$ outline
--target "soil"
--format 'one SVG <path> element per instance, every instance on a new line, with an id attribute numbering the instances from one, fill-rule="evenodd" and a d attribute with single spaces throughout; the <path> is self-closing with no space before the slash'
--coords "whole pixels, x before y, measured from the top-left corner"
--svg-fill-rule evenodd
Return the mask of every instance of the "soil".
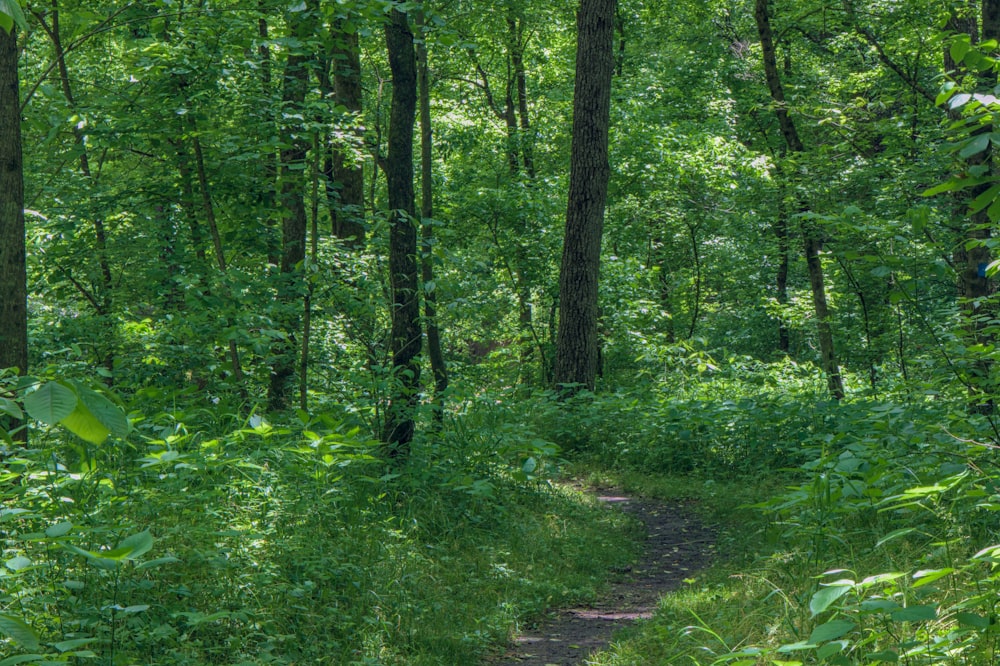
<path id="1" fill-rule="evenodd" d="M 634 498 L 605 491 L 600 500 L 637 518 L 645 524 L 647 533 L 644 552 L 639 562 L 625 572 L 621 580 L 612 584 L 608 593 L 590 606 L 558 610 L 534 631 L 517 636 L 507 653 L 493 664 L 500 666 L 574 666 L 582 664 L 591 653 L 607 647 L 614 631 L 634 622 L 652 617 L 661 596 L 682 586 L 685 580 L 709 563 L 714 553 L 715 530 L 699 521 L 690 504 L 682 502 L 663 502 L 646 498 Z"/>

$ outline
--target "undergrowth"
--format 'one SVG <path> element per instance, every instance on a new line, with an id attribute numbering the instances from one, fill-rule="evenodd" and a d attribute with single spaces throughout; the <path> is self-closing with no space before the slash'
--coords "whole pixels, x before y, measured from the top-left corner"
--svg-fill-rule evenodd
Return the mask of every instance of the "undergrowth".
<path id="1" fill-rule="evenodd" d="M 552 607 L 593 597 L 611 568 L 624 566 L 633 555 L 631 525 L 616 513 L 599 510 L 587 497 L 550 481 L 557 448 L 526 429 L 505 422 L 492 400 L 469 405 L 460 421 L 419 443 L 408 467 L 391 468 L 377 457 L 378 446 L 350 424 L 328 417 L 280 424 L 255 416 L 243 420 L 197 411 L 134 415 L 132 435 L 97 446 L 85 445 L 58 431 L 36 434 L 29 449 L 8 449 L 0 489 L 5 503 L 0 518 L 3 559 L 0 578 L 0 665 L 77 663 L 167 665 L 249 664 L 471 664 L 505 644 L 511 629 Z"/>

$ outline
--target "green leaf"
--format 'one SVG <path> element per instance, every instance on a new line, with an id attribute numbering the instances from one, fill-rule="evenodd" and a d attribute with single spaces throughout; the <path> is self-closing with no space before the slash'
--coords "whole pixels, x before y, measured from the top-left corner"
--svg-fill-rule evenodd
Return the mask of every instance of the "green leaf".
<path id="1" fill-rule="evenodd" d="M 826 644 L 817 650 L 816 657 L 821 661 L 825 660 L 831 656 L 840 652 L 847 646 L 848 641 L 835 641 Z"/>
<path id="2" fill-rule="evenodd" d="M 73 413 L 79 401 L 74 390 L 58 382 L 47 382 L 38 389 L 25 397 L 23 403 L 28 415 L 37 420 L 50 425 L 55 425 Z"/>
<path id="3" fill-rule="evenodd" d="M 9 33 L 15 23 L 24 31 L 28 30 L 26 19 L 17 0 L 0 0 L 0 28 Z"/>
<path id="4" fill-rule="evenodd" d="M 820 589 L 813 595 L 809 605 L 813 616 L 818 615 L 826 610 L 831 604 L 851 590 L 853 586 L 841 585 L 831 585 Z"/>
<path id="5" fill-rule="evenodd" d="M 73 527 L 73 523 L 69 522 L 63 522 L 51 526 L 45 530 L 45 535 L 51 538 L 56 538 L 64 536 L 71 531 Z"/>
<path id="6" fill-rule="evenodd" d="M 970 214 L 974 214 L 991 205 L 997 198 L 1000 193 L 1000 184 L 995 184 L 984 192 L 977 196 L 971 204 L 969 210 Z"/>
<path id="7" fill-rule="evenodd" d="M 7 658 L 0 661 L 0 666 L 16 666 L 27 663 L 36 662 L 44 659 L 45 657 L 39 654 L 23 654 Z"/>
<path id="8" fill-rule="evenodd" d="M 125 554 L 121 555 L 121 559 L 133 560 L 146 553 L 152 548 L 154 541 L 149 531 L 145 531 L 132 535 L 123 540 L 116 549 L 112 552 L 127 551 Z M 109 557 L 106 553 L 104 556 Z"/>
<path id="9" fill-rule="evenodd" d="M 914 581 L 913 588 L 917 588 L 931 583 L 954 572 L 955 568 L 941 568 L 943 569 L 927 570 L 922 570 L 917 572 L 913 575 Z"/>
<path id="10" fill-rule="evenodd" d="M 984 151 L 988 148 L 990 141 L 990 136 L 986 134 L 982 134 L 971 138 L 959 152 L 959 156 L 964 159 L 968 158 Z"/>
<path id="11" fill-rule="evenodd" d="M 7 398 L 0 398 L 0 414 L 5 414 L 19 420 L 24 418 L 23 412 L 16 402 Z"/>
<path id="12" fill-rule="evenodd" d="M 936 606 L 930 605 L 917 605 L 900 609 L 892 613 L 891 617 L 893 621 L 902 622 L 915 622 L 933 620 L 937 618 Z"/>
<path id="13" fill-rule="evenodd" d="M 888 662 L 895 663 L 899 661 L 899 655 L 895 652 L 891 650 L 886 650 L 879 652 L 871 653 L 868 655 L 868 659 L 874 662 Z"/>
<path id="14" fill-rule="evenodd" d="M 69 415 L 63 419 L 59 423 L 68 430 L 79 437 L 93 444 L 101 444 L 110 434 L 110 430 L 101 423 L 87 408 L 82 402 L 78 402 L 76 409 Z"/>
<path id="15" fill-rule="evenodd" d="M 39 641 L 38 637 L 32 628 L 19 618 L 4 614 L 0 614 L 0 634 L 5 635 L 28 650 L 37 650 L 39 647 Z"/>
<path id="16" fill-rule="evenodd" d="M 990 625 L 990 619 L 973 613 L 962 613 L 957 613 L 956 618 L 960 624 L 980 629 L 988 629 Z"/>
<path id="17" fill-rule="evenodd" d="M 948 52 L 955 63 L 962 63 L 966 55 L 971 49 L 971 41 L 968 35 L 959 35 L 952 43 Z"/>
<path id="18" fill-rule="evenodd" d="M 856 624 L 847 620 L 836 620 L 817 626 L 809 636 L 808 643 L 817 644 L 839 638 L 843 636 L 855 628 Z"/>
<path id="19" fill-rule="evenodd" d="M 159 558 L 141 563 L 135 566 L 135 570 L 140 570 L 152 568 L 172 563 L 180 562 L 180 559 L 168 555 L 167 557 Z"/>
<path id="20" fill-rule="evenodd" d="M 17 556 L 10 559 L 5 562 L 5 566 L 10 570 L 16 572 L 32 566 L 32 561 L 26 557 L 22 556 Z"/>
<path id="21" fill-rule="evenodd" d="M 129 433 L 130 428 L 128 420 L 122 409 L 107 398 L 94 390 L 81 386 L 77 386 L 78 394 L 80 399 L 95 418 L 116 437 L 125 438 Z"/>
<path id="22" fill-rule="evenodd" d="M 66 652 L 91 643 L 97 640 L 97 638 L 89 637 L 91 638 L 82 638 L 64 641 L 52 645 L 60 652 Z"/>

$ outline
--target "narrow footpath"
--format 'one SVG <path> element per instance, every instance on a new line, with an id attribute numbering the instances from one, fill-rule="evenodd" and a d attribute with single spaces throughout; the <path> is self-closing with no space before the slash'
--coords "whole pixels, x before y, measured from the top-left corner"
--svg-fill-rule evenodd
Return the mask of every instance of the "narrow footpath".
<path id="1" fill-rule="evenodd" d="M 645 524 L 647 532 L 643 556 L 607 594 L 590 606 L 557 611 L 553 618 L 543 623 L 536 631 L 518 636 L 506 655 L 494 663 L 498 666 L 573 666 L 582 665 L 591 653 L 607 647 L 614 631 L 632 622 L 651 617 L 661 596 L 682 586 L 684 580 L 706 566 L 714 555 L 715 531 L 700 522 L 689 505 L 682 502 L 663 502 L 646 498 L 634 498 L 609 494 L 598 499 L 637 518 Z"/>

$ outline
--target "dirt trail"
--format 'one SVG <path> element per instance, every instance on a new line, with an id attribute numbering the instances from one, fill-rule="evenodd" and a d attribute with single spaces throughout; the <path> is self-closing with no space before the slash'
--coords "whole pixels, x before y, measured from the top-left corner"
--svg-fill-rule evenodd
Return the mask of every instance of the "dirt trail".
<path id="1" fill-rule="evenodd" d="M 591 606 L 558 611 L 552 619 L 542 624 L 536 631 L 518 636 L 508 653 L 493 664 L 497 666 L 573 666 L 583 664 L 589 654 L 608 645 L 613 632 L 633 621 L 651 617 L 660 596 L 681 586 L 684 580 L 708 564 L 714 552 L 715 532 L 699 521 L 690 507 L 681 502 L 669 502 L 607 494 L 599 499 L 639 519 L 646 525 L 647 535 L 644 554 L 621 581 L 613 584 L 609 592 Z"/>

